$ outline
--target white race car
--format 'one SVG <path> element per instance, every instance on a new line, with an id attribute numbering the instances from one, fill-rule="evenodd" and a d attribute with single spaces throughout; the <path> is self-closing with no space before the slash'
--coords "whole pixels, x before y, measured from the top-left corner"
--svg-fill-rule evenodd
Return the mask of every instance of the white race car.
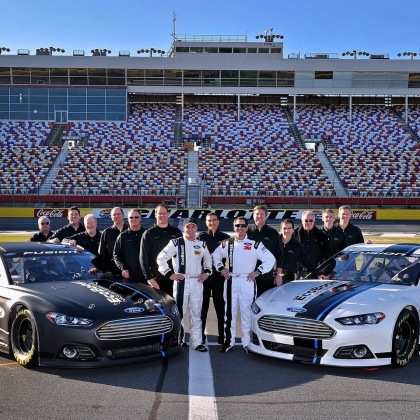
<path id="1" fill-rule="evenodd" d="M 255 353 L 282 359 L 313 364 L 347 367 L 369 367 L 387 365 L 401 367 L 407 364 L 418 349 L 419 335 L 420 289 L 419 281 L 420 269 L 420 245 L 410 244 L 386 244 L 374 245 L 358 244 L 347 248 L 319 267 L 320 272 L 329 276 L 331 280 L 297 280 L 267 291 L 256 300 L 252 308 L 251 341 L 249 350 Z"/>

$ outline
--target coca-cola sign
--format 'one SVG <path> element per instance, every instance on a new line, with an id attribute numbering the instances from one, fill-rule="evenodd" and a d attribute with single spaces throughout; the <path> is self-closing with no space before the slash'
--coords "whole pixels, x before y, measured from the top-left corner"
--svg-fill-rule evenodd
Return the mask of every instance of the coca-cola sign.
<path id="1" fill-rule="evenodd" d="M 352 219 L 363 220 L 376 220 L 376 211 L 355 210 L 353 210 L 352 213 Z M 316 210 L 312 212 L 315 214 L 315 218 L 318 220 L 322 220 L 322 211 L 318 210 Z M 338 215 L 336 215 L 337 220 L 338 219 Z"/>
<path id="2" fill-rule="evenodd" d="M 67 218 L 68 214 L 68 210 L 59 208 L 57 209 L 45 208 L 41 208 L 43 209 L 34 209 L 34 217 L 38 218 L 42 216 L 49 218 Z"/>
<path id="3" fill-rule="evenodd" d="M 352 213 L 352 219 L 365 220 L 376 220 L 376 211 L 367 211 L 353 210 Z"/>

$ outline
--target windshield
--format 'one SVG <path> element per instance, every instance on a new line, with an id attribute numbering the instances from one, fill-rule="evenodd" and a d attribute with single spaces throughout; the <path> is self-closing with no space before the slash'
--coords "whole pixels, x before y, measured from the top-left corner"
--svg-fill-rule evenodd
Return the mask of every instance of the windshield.
<path id="1" fill-rule="evenodd" d="M 409 256 L 402 254 L 388 253 L 373 251 L 353 252 L 349 251 L 347 252 L 342 252 L 322 264 L 319 268 L 320 272 L 327 275 L 332 279 L 342 280 L 398 284 L 410 286 L 417 285 L 419 279 L 420 261 L 419 256 Z"/>
<path id="2" fill-rule="evenodd" d="M 63 281 L 72 281 L 76 279 L 92 280 L 99 276 L 92 261 L 93 254 L 76 252 L 74 253 L 57 254 L 53 255 L 45 254 L 40 255 L 20 256 L 14 255 L 5 257 L 6 264 L 13 282 L 16 283 L 33 283 Z"/>

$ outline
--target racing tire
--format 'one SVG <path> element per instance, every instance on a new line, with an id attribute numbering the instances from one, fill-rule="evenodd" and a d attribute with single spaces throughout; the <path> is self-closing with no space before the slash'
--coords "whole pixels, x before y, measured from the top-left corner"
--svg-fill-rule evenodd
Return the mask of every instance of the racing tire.
<path id="1" fill-rule="evenodd" d="M 418 322 L 414 314 L 409 310 L 403 310 L 398 317 L 395 324 L 392 341 L 392 350 L 391 365 L 397 368 L 405 366 L 416 352 L 418 344 L 419 330 Z"/>
<path id="2" fill-rule="evenodd" d="M 37 332 L 36 323 L 33 314 L 29 310 L 24 308 L 18 311 L 12 323 L 11 330 L 11 338 L 10 336 L 12 352 L 15 359 L 19 364 L 25 367 L 32 367 L 38 365 L 38 351 Z"/>

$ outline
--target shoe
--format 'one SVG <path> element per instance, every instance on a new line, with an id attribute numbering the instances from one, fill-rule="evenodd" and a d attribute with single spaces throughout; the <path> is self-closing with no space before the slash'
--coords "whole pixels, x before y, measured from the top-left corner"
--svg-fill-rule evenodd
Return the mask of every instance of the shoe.
<path id="1" fill-rule="evenodd" d="M 196 346 L 194 350 L 201 352 L 206 352 L 209 350 L 201 344 L 197 346 L 197 348 Z"/>
<path id="2" fill-rule="evenodd" d="M 219 351 L 222 352 L 227 352 L 232 351 L 236 348 L 235 347 L 230 345 L 230 343 L 226 343 L 222 345 Z"/>
<path id="3" fill-rule="evenodd" d="M 183 347 L 186 347 L 187 345 L 187 343 L 185 342 L 181 342 L 181 346 Z"/>
<path id="4" fill-rule="evenodd" d="M 203 345 L 206 341 L 206 337 L 204 334 L 202 337 L 202 343 Z"/>

